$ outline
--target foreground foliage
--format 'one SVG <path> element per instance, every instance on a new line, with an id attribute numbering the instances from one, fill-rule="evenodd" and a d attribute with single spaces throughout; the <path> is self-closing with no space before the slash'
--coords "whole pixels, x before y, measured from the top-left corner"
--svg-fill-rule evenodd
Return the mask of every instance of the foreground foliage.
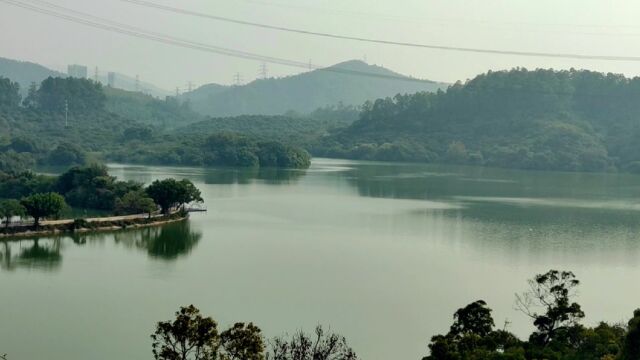
<path id="1" fill-rule="evenodd" d="M 483 300 L 476 301 L 456 311 L 453 324 L 447 334 L 433 336 L 429 345 L 430 354 L 422 360 L 502 359 L 517 360 L 554 359 L 561 360 L 611 360 L 618 359 L 623 360 L 638 359 L 640 354 L 640 310 L 636 310 L 627 327 L 602 323 L 591 329 L 578 323 L 585 315 L 579 304 L 573 301 L 575 290 L 579 283 L 574 274 L 567 271 L 550 270 L 546 273 L 537 275 L 529 281 L 530 290 L 517 296 L 516 303 L 518 309 L 531 318 L 536 329 L 525 342 L 508 331 L 496 329 L 492 315 L 492 311 Z"/>
<path id="2" fill-rule="evenodd" d="M 339 335 L 325 332 L 319 325 L 312 336 L 300 331 L 289 339 L 279 337 L 272 340 L 267 348 L 260 329 L 252 323 L 238 323 L 219 333 L 217 322 L 210 317 L 204 317 L 196 307 L 191 305 L 177 310 L 175 320 L 159 322 L 152 336 L 152 352 L 156 360 L 212 360 L 216 359 L 227 360 L 357 360 L 356 354 L 347 344 L 345 338 Z"/>

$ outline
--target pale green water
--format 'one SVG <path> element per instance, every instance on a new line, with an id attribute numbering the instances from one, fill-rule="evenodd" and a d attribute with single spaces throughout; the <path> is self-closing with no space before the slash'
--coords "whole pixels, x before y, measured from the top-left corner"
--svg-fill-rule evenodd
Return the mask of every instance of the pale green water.
<path id="1" fill-rule="evenodd" d="M 640 304 L 640 291 L 636 285 L 640 275 L 640 177 L 616 174 L 571 174 L 382 163 L 365 163 L 316 159 L 310 170 L 301 172 L 111 166 L 112 175 L 146 182 L 163 177 L 189 177 L 201 188 L 210 212 L 194 214 L 189 222 L 159 228 L 84 236 L 0 244 L 0 354 L 8 352 L 10 360 L 31 359 L 151 359 L 149 336 L 156 321 L 170 318 L 178 306 L 193 303 L 225 325 L 235 321 L 254 321 L 269 336 L 301 328 L 310 330 L 319 322 L 345 335 L 362 359 L 418 359 L 425 354 L 429 336 L 448 330 L 454 310 L 480 297 L 488 302 L 500 327 L 506 318 L 512 322 L 510 329 L 522 335 L 530 329 L 527 319 L 513 310 L 514 292 L 525 290 L 527 278 L 551 268 L 572 269 L 582 281 L 579 300 L 588 315 L 587 322 L 626 320 Z"/>

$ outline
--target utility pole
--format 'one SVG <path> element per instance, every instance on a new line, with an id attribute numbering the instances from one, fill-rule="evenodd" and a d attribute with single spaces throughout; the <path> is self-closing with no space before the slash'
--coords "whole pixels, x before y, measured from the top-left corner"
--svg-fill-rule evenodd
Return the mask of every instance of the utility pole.
<path id="1" fill-rule="evenodd" d="M 68 128 L 68 102 L 69 101 L 65 100 L 65 128 Z"/>
<path id="2" fill-rule="evenodd" d="M 97 83 L 99 80 L 99 69 L 96 65 L 94 75 L 94 81 Z"/>
<path id="3" fill-rule="evenodd" d="M 136 75 L 135 80 L 135 90 L 136 92 L 140 91 L 140 82 L 139 75 Z"/>
<path id="4" fill-rule="evenodd" d="M 238 86 L 242 85 L 242 77 L 240 73 L 238 71 L 234 76 L 234 83 L 237 87 Z"/>
<path id="5" fill-rule="evenodd" d="M 259 74 L 262 79 L 267 79 L 268 75 L 268 70 L 266 62 L 262 62 L 260 67 L 259 70 Z"/>

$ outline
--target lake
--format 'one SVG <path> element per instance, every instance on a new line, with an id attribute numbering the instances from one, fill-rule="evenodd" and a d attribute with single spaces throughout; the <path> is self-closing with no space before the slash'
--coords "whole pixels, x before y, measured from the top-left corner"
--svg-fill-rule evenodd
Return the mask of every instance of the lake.
<path id="1" fill-rule="evenodd" d="M 636 286 L 640 275 L 640 177 L 626 174 L 604 174 L 537 172 L 482 168 L 315 159 L 307 171 L 214 169 L 111 165 L 110 172 L 122 179 L 146 182 L 165 177 L 189 178 L 201 189 L 209 212 L 193 214 L 188 222 L 153 228 L 0 243 L 0 354 L 7 353 L 10 360 L 28 359 L 71 360 L 151 359 L 150 336 L 157 321 L 170 319 L 179 306 L 193 304 L 216 319 L 223 328 L 237 321 L 255 322 L 268 337 L 323 324 L 344 335 L 362 359 L 419 359 L 426 354 L 429 337 L 447 331 L 456 309 L 478 299 L 487 300 L 499 328 L 506 327 L 522 337 L 533 329 L 528 318 L 514 310 L 514 293 L 527 290 L 526 279 L 552 268 L 572 270 L 582 282 L 577 299 L 587 313 L 586 325 L 600 320 L 627 321 L 640 303 L 640 289 Z"/>

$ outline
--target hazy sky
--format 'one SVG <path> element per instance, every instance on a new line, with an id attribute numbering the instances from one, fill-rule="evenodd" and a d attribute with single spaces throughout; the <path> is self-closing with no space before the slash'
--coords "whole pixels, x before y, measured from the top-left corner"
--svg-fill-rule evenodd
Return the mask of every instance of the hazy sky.
<path id="1" fill-rule="evenodd" d="M 162 4 L 223 16 L 288 27 L 397 41 L 505 50 L 635 56 L 640 56 L 640 4 L 637 0 L 617 1 L 592 0 L 303 0 L 149 0 Z M 506 69 L 518 66 L 528 67 L 583 68 L 640 76 L 640 62 L 619 62 L 588 60 L 552 59 L 463 53 L 372 44 L 322 38 L 255 28 L 169 13 L 115 0 L 47 0 L 52 3 L 149 30 L 208 44 L 266 55 L 322 65 L 366 57 L 369 63 L 382 65 L 396 71 L 418 77 L 450 82 L 464 80 L 489 69 Z M 213 82 L 230 84 L 234 73 L 240 72 L 246 82 L 256 78 L 260 62 L 175 47 L 91 28 L 38 14 L 0 2 L 0 56 L 37 62 L 63 71 L 70 62 L 131 75 L 139 74 L 140 78 L 170 90 L 191 80 L 198 85 Z M 305 70 L 279 65 L 268 65 L 271 77 L 293 74 Z"/>

